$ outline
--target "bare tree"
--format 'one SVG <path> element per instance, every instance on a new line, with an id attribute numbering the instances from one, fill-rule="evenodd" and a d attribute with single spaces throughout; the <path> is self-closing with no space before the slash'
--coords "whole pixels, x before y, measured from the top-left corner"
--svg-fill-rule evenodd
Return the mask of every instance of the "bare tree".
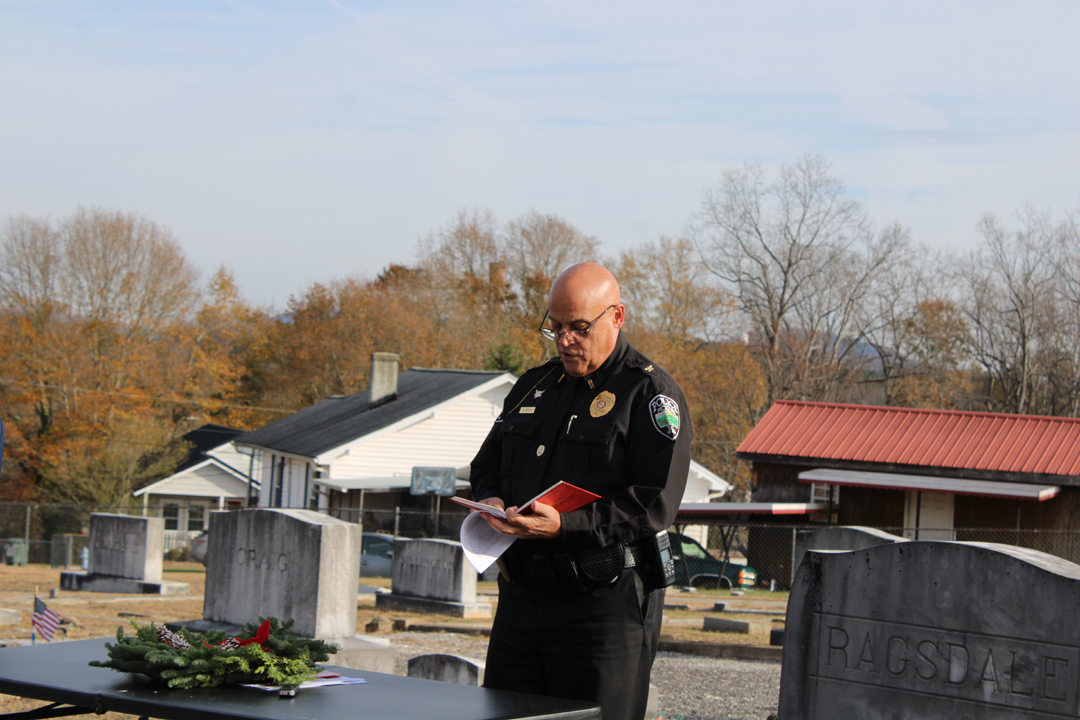
<path id="1" fill-rule="evenodd" d="M 1061 320 L 1059 331 L 1065 336 L 1061 344 L 1064 363 L 1069 371 L 1069 382 L 1070 388 L 1064 413 L 1072 417 L 1080 416 L 1080 210 L 1067 215 L 1066 219 L 1059 224 L 1057 233 L 1060 245 L 1057 273 L 1059 279 L 1058 288 L 1058 295 L 1061 306 Z"/>
<path id="2" fill-rule="evenodd" d="M 747 319 L 751 343 L 760 350 L 767 375 L 770 399 L 789 397 L 825 400 L 837 397 L 842 364 L 858 344 L 865 330 L 857 322 L 857 309 L 882 273 L 887 272 L 892 259 L 908 242 L 906 231 L 894 225 L 877 235 L 860 204 L 847 198 L 841 181 L 829 174 L 828 164 L 819 156 L 806 156 L 791 164 L 781 166 L 777 179 L 770 181 L 762 167 L 750 165 L 724 173 L 720 186 L 707 192 L 700 211 L 691 223 L 697 247 L 709 269 L 727 286 Z"/>
<path id="3" fill-rule="evenodd" d="M 966 296 L 964 307 L 972 333 L 972 357 L 986 371 L 991 381 L 985 400 L 989 408 L 1006 412 L 1024 413 L 1044 411 L 1033 395 L 1043 380 L 1045 368 L 1040 366 L 1040 357 L 1046 357 L 1053 347 L 1053 328 L 1057 318 L 1055 299 L 1058 284 L 1059 248 L 1055 231 L 1047 216 L 1028 210 L 1020 217 L 1022 229 L 1010 233 L 993 214 L 985 216 L 979 225 L 984 244 L 970 255 L 960 274 Z"/>
<path id="4" fill-rule="evenodd" d="M 198 298 L 197 273 L 187 262 L 178 244 L 168 230 L 135 215 L 97 209 L 80 209 L 62 227 L 60 233 L 64 249 L 63 289 L 65 302 L 75 316 L 124 327 L 128 333 L 156 332 L 167 322 L 187 316 L 193 309 Z"/>
<path id="5" fill-rule="evenodd" d="M 59 301 L 59 286 L 61 269 L 63 261 L 61 240 L 47 221 L 24 216 L 8 218 L 4 229 L 0 254 L 0 300 L 5 309 L 27 315 L 43 311 L 51 304 Z"/>
<path id="6" fill-rule="evenodd" d="M 436 233 L 431 234 L 420 241 L 418 251 L 421 266 L 434 274 L 453 277 L 462 277 L 482 279 L 488 277 L 492 263 L 502 262 L 502 250 L 500 246 L 498 223 L 491 210 L 460 210 L 455 221 Z"/>
<path id="7" fill-rule="evenodd" d="M 586 235 L 558 216 L 541 214 L 533 211 L 508 223 L 505 232 L 505 251 L 508 274 L 515 285 L 521 299 L 523 316 L 540 318 L 546 308 L 548 291 L 553 280 L 563 269 L 574 263 L 596 259 L 599 242 L 595 237 Z"/>
<path id="8" fill-rule="evenodd" d="M 967 358 L 968 331 L 950 284 L 954 261 L 949 255 L 922 247 L 909 246 L 897 254 L 887 271 L 877 276 L 871 293 L 860 303 L 860 323 L 864 328 L 863 341 L 874 353 L 868 378 L 881 389 L 874 401 L 882 404 L 922 407 L 962 407 L 966 399 L 964 389 L 959 381 L 961 367 Z"/>
<path id="9" fill-rule="evenodd" d="M 623 251 L 611 266 L 619 281 L 623 302 L 628 305 L 627 323 L 629 331 L 645 330 L 675 342 L 693 342 L 698 344 L 719 339 L 724 332 L 734 329 L 727 324 L 734 309 L 734 303 L 701 261 L 690 240 L 661 237 L 658 241 Z"/>

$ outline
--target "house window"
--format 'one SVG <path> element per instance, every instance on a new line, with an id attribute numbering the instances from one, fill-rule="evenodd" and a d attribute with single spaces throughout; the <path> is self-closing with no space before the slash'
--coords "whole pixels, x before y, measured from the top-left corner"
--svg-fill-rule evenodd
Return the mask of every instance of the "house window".
<path id="1" fill-rule="evenodd" d="M 286 458 L 282 457 L 276 469 L 274 483 L 272 487 L 271 506 L 279 508 L 283 506 L 284 482 Z"/>
<path id="2" fill-rule="evenodd" d="M 162 516 L 165 522 L 165 530 L 178 530 L 179 524 L 179 505 L 169 503 L 171 504 L 165 504 L 162 509 Z"/>
<path id="3" fill-rule="evenodd" d="M 188 507 L 188 515 L 187 530 L 190 531 L 200 532 L 204 529 L 205 507 L 196 505 Z"/>
<path id="4" fill-rule="evenodd" d="M 830 483 L 811 483 L 811 502 L 820 503 L 827 503 L 832 502 L 839 505 L 840 493 L 840 486 L 832 486 Z"/>

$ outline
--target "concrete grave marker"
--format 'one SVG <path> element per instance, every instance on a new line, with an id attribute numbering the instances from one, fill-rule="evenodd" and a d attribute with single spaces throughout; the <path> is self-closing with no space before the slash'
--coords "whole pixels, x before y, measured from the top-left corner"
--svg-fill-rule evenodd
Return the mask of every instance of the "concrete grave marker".
<path id="1" fill-rule="evenodd" d="M 444 654 L 430 654 L 414 657 L 409 660 L 407 666 L 408 676 L 425 679 L 472 686 L 481 686 L 483 682 L 485 662 L 454 655 Z"/>
<path id="2" fill-rule="evenodd" d="M 356 630 L 357 592 L 361 532 L 359 525 L 308 510 L 245 509 L 211 514 L 203 618 L 212 622 L 242 624 L 270 616 L 294 620 L 293 631 L 298 635 L 322 639 L 352 637 Z"/>
<path id="3" fill-rule="evenodd" d="M 186 594 L 189 590 L 188 583 L 162 582 L 164 547 L 164 519 L 159 517 L 140 517 L 112 514 L 91 514 L 90 519 L 88 572 L 61 572 L 61 587 L 66 590 L 118 593 L 170 594 Z"/>
<path id="4" fill-rule="evenodd" d="M 477 573 L 466 560 L 460 542 L 439 539 L 398 540 L 394 543 L 391 593 L 378 595 L 376 599 L 376 607 L 407 611 L 448 614 L 464 617 L 491 617 L 491 603 L 476 601 Z"/>
<path id="5" fill-rule="evenodd" d="M 832 526 L 813 530 L 800 531 L 796 534 L 794 561 L 795 569 L 801 564 L 807 550 L 820 550 L 843 551 L 859 550 L 878 545 L 899 542 L 908 542 L 907 538 L 882 531 L 875 528 L 860 526 Z"/>
<path id="6" fill-rule="evenodd" d="M 361 531 L 359 525 L 310 510 L 245 509 L 211 513 L 206 558 L 207 576 L 202 620 L 170 624 L 170 630 L 182 626 L 201 632 L 221 630 L 235 634 L 244 623 L 256 623 L 262 616 L 295 621 L 292 630 L 296 635 L 324 640 L 340 647 L 329 662 L 342 667 L 386 673 L 394 672 L 395 654 L 389 646 L 356 638 L 356 630 Z"/>
<path id="7" fill-rule="evenodd" d="M 788 606 L 778 716 L 781 720 L 918 718 L 922 720 L 969 718 L 992 720 L 1076 717 L 1080 711 L 1080 566 L 1051 555 L 1006 545 L 944 542 L 902 542 L 848 552 L 809 551 L 797 573 Z"/>

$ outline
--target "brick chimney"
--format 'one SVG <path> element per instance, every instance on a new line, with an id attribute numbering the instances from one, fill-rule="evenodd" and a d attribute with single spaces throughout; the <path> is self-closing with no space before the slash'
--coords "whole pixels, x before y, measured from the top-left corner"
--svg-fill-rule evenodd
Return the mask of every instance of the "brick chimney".
<path id="1" fill-rule="evenodd" d="M 370 407 L 375 408 L 397 398 L 398 371 L 400 358 L 398 354 L 377 352 L 371 354 L 371 363 L 370 384 L 371 396 Z"/>

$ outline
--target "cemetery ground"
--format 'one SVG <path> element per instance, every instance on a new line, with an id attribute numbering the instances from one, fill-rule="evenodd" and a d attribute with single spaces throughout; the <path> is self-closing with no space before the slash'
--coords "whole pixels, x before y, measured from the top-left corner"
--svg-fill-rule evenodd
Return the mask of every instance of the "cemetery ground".
<path id="1" fill-rule="evenodd" d="M 654 672 L 654 683 L 659 686 L 664 717 L 746 720 L 764 720 L 775 708 L 779 685 L 779 648 L 770 647 L 770 630 L 782 628 L 788 594 L 755 589 L 736 594 L 725 590 L 685 592 L 673 587 L 667 593 L 661 649 Z M 198 563 L 165 561 L 163 580 L 189 583 L 189 594 L 166 596 L 59 591 L 60 570 L 43 565 L 14 566 L 0 565 L 0 608 L 21 610 L 19 624 L 0 625 L 0 644 L 28 643 L 31 636 L 31 614 L 34 592 L 63 619 L 54 641 L 113 637 L 121 625 L 129 632 L 131 619 L 141 624 L 201 619 L 206 568 Z M 408 658 L 429 653 L 446 653 L 484 660 L 491 619 L 472 619 L 375 609 L 375 594 L 358 594 L 357 635 L 390 644 L 398 651 L 397 672 L 405 675 Z M 750 633 L 704 631 L 705 616 L 749 622 Z M 0 714 L 28 710 L 46 703 L 0 695 Z M 760 685 L 754 689 L 755 697 L 743 703 L 721 695 L 731 692 L 734 681 Z M 476 599 L 497 603 L 496 584 L 480 582 Z M 390 589 L 390 578 L 359 578 L 358 585 Z M 675 707 L 664 701 L 686 695 Z M 105 718 L 128 718 L 122 714 L 108 713 Z M 711 712 L 702 706 L 711 702 L 715 707 Z M 722 613 L 716 610 L 718 602 L 724 605 Z"/>

